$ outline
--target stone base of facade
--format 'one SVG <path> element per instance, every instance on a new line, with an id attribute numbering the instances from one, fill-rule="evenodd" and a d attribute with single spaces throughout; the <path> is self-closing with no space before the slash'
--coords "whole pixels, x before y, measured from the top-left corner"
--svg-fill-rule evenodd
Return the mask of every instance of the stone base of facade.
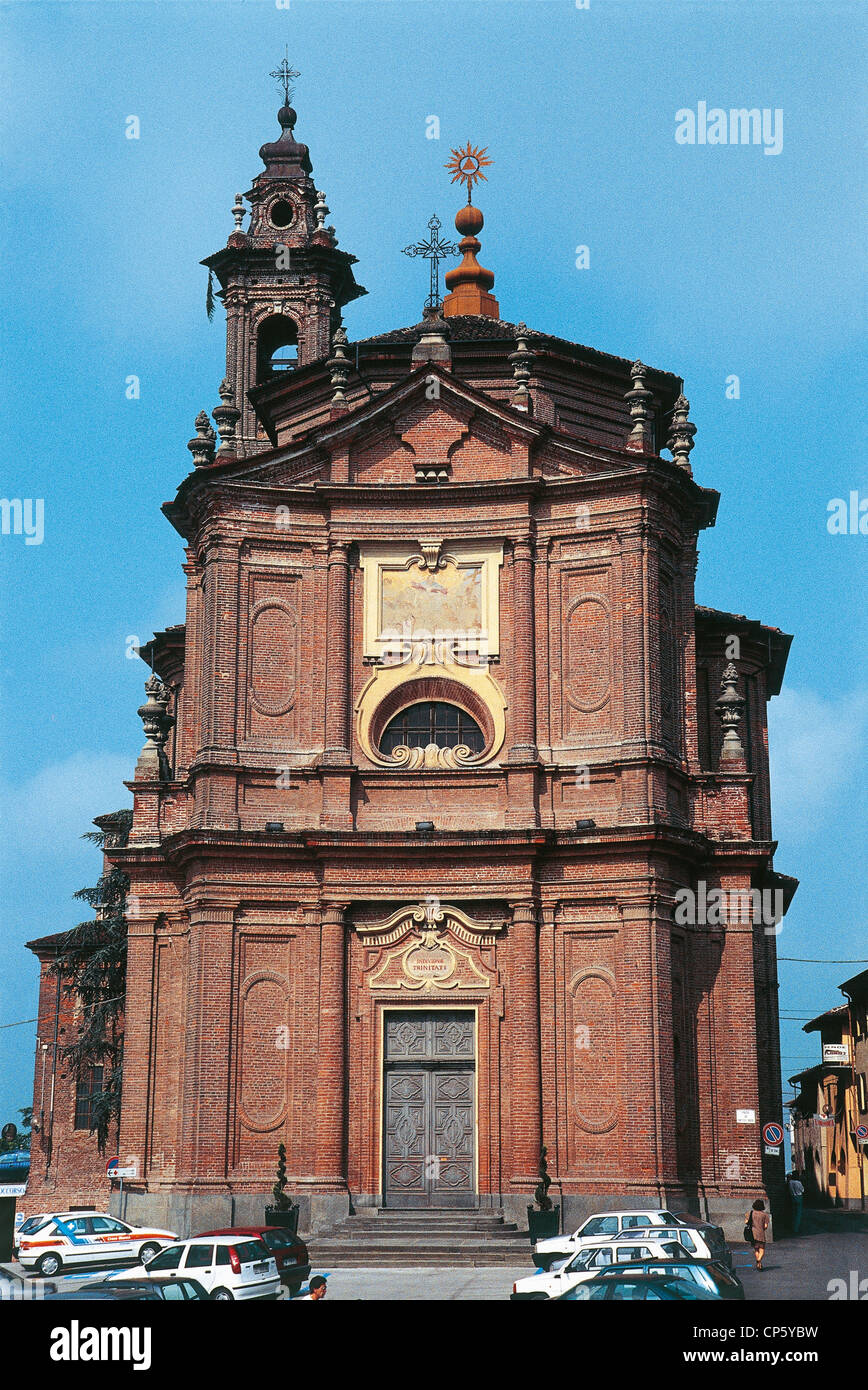
<path id="1" fill-rule="evenodd" d="M 265 1221 L 265 1208 L 273 1203 L 271 1192 L 253 1193 L 148 1192 L 124 1191 L 123 1200 L 117 1192 L 113 1194 L 108 1209 L 113 1214 L 137 1226 L 153 1225 L 176 1232 L 183 1239 L 207 1230 L 259 1225 Z M 350 1215 L 350 1200 L 347 1192 L 293 1194 L 300 1207 L 298 1232 L 310 1234 L 324 1232 Z"/>
<path id="2" fill-rule="evenodd" d="M 116 1191 L 109 1205 L 110 1212 L 135 1225 L 154 1225 L 177 1232 L 182 1239 L 206 1230 L 263 1223 L 266 1207 L 272 1200 L 270 1192 L 254 1193 L 141 1192 L 125 1191 L 122 1200 Z M 560 1204 L 562 1231 L 573 1232 L 587 1217 L 602 1211 L 658 1209 L 662 1206 L 676 1214 L 690 1213 L 720 1226 L 729 1242 L 742 1242 L 745 1215 L 754 1198 L 729 1198 L 697 1195 L 682 1188 L 668 1189 L 662 1196 L 619 1192 L 598 1192 L 591 1194 L 559 1193 L 553 1188 L 550 1193 L 553 1201 Z M 354 1210 L 382 1206 L 382 1195 L 332 1191 L 320 1193 L 301 1192 L 292 1195 L 300 1206 L 298 1231 L 307 1237 L 322 1234 L 349 1217 Z M 529 1194 L 479 1194 L 478 1209 L 502 1211 L 506 1222 L 514 1222 L 519 1231 L 527 1231 L 527 1209 L 533 1200 Z M 769 1240 L 773 1240 L 775 1210 L 772 1206 Z M 413 1209 L 413 1215 L 424 1216 L 425 1208 Z"/>

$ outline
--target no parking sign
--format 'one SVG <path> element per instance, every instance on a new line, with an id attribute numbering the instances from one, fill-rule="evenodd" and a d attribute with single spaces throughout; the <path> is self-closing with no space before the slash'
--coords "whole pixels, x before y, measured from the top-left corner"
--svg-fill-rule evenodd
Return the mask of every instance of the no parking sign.
<path id="1" fill-rule="evenodd" d="M 773 1156 L 778 1156 L 780 1152 L 780 1147 L 783 1141 L 783 1130 L 781 1125 L 776 1122 L 767 1122 L 763 1127 L 762 1133 L 765 1146 L 765 1154 Z"/>

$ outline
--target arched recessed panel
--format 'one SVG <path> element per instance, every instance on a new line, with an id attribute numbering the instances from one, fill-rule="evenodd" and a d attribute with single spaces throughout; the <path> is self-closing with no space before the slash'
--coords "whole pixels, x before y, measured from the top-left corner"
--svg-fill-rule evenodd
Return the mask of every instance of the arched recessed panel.
<path id="1" fill-rule="evenodd" d="M 598 596 L 586 595 L 575 600 L 568 612 L 566 624 L 566 646 L 565 655 L 567 700 L 573 708 L 583 713 L 595 712 L 604 706 L 609 699 L 611 687 L 611 622 L 607 604 Z"/>
<path id="2" fill-rule="evenodd" d="M 579 1128 L 591 1134 L 601 1134 L 613 1129 L 617 1123 L 619 1086 L 616 1023 L 616 998 L 614 981 L 607 970 L 591 970 L 575 978 L 570 986 L 572 1030 L 568 1042 L 568 1054 L 571 1059 L 571 1099 L 574 1116 Z"/>
<path id="3" fill-rule="evenodd" d="M 255 609 L 251 623 L 250 646 L 250 686 L 252 703 L 258 712 L 267 716 L 277 717 L 284 714 L 293 707 L 296 696 L 298 657 L 298 627 L 297 616 L 292 608 L 276 601 L 266 601 Z"/>
<path id="4" fill-rule="evenodd" d="M 279 1046 L 281 1031 L 286 1029 L 288 1016 L 288 996 L 286 982 L 271 975 L 262 975 L 243 986 L 239 1017 L 240 1033 L 238 1072 L 240 1078 L 239 1111 L 242 1122 L 251 1131 L 265 1131 L 275 1128 L 283 1119 L 287 1102 L 287 1049 Z"/>

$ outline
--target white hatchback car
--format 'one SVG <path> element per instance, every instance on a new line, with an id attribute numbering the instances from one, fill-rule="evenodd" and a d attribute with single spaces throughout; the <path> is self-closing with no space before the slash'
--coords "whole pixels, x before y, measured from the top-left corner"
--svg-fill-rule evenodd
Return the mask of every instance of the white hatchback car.
<path id="1" fill-rule="evenodd" d="M 556 1298 L 578 1284 L 595 1277 L 599 1270 L 609 1268 L 617 1264 L 653 1259 L 665 1260 L 690 1258 L 683 1246 L 675 1241 L 654 1239 L 652 1233 L 644 1233 L 634 1242 L 605 1238 L 581 1248 L 559 1270 L 541 1271 L 515 1282 L 510 1301 Z"/>
<path id="2" fill-rule="evenodd" d="M 233 1236 L 199 1236 L 170 1245 L 148 1262 L 113 1279 L 145 1278 L 157 1275 L 162 1279 L 186 1276 L 197 1280 L 215 1301 L 277 1298 L 282 1288 L 276 1262 L 261 1240 Z"/>
<path id="3" fill-rule="evenodd" d="M 65 1212 L 44 1217 L 35 1228 L 20 1232 L 18 1239 L 18 1259 L 24 1270 L 34 1270 L 40 1275 L 53 1277 L 63 1269 L 88 1264 L 143 1262 L 151 1258 L 169 1243 L 177 1239 L 176 1233 L 153 1227 L 134 1227 L 105 1213 Z"/>
<path id="4" fill-rule="evenodd" d="M 665 1210 L 638 1209 L 630 1211 L 602 1212 L 589 1216 L 574 1232 L 540 1240 L 535 1247 L 536 1264 L 543 1269 L 548 1269 L 558 1262 L 562 1263 L 583 1244 L 587 1244 L 589 1238 L 614 1237 L 625 1231 L 644 1232 L 650 1227 L 669 1227 L 679 1225 L 678 1219 L 670 1212 Z"/>

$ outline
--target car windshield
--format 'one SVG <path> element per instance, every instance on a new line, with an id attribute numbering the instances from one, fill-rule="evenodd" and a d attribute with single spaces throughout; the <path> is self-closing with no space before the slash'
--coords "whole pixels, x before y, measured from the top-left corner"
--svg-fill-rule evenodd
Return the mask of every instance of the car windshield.
<path id="1" fill-rule="evenodd" d="M 276 1230 L 267 1230 L 263 1233 L 262 1238 L 265 1244 L 272 1250 L 290 1248 L 295 1242 L 291 1234 L 283 1230 L 278 1229 Z"/>
<path id="2" fill-rule="evenodd" d="M 51 1218 L 45 1215 L 38 1215 L 26 1219 L 19 1229 L 18 1234 L 30 1234 L 42 1228 Z"/>
<path id="3" fill-rule="evenodd" d="M 616 1234 L 618 1230 L 618 1218 L 614 1216 L 590 1217 L 576 1233 L 577 1236 L 585 1237 L 603 1234 Z"/>

